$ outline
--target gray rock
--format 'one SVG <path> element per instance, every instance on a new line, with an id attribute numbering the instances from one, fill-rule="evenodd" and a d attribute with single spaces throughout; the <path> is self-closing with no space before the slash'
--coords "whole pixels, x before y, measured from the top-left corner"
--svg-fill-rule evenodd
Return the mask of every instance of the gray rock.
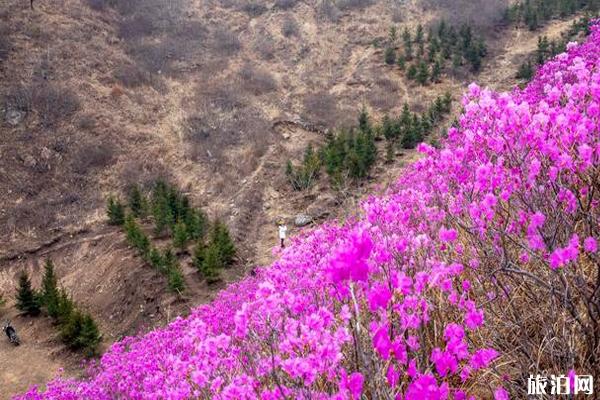
<path id="1" fill-rule="evenodd" d="M 314 221 L 310 215 L 302 214 L 297 214 L 294 220 L 294 224 L 298 227 L 306 226 Z"/>
<path id="2" fill-rule="evenodd" d="M 22 122 L 25 116 L 25 112 L 17 110 L 8 110 L 6 113 L 5 118 L 7 123 L 12 126 L 15 126 Z"/>

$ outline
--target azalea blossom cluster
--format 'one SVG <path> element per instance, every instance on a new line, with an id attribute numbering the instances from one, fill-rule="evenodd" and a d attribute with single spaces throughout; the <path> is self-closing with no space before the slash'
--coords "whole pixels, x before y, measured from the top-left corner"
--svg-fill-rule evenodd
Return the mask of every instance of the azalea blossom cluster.
<path id="1" fill-rule="evenodd" d="M 597 259 L 599 200 L 600 30 L 594 25 L 588 41 L 582 45 L 570 44 L 567 52 L 544 65 L 526 89 L 499 94 L 472 84 L 461 102 L 464 110 L 457 127 L 451 128 L 441 150 L 424 144 L 419 148 L 425 157 L 409 166 L 389 193 L 365 199 L 360 216 L 342 225 L 327 224 L 298 236 L 274 264 L 222 291 L 214 301 L 160 329 L 115 343 L 90 370 L 87 380 L 56 378 L 41 393 L 36 387 L 16 398 L 21 400 L 54 399 L 336 399 L 380 398 L 401 400 L 493 398 L 503 400 L 510 398 L 497 370 L 500 359 L 512 357 L 491 346 L 485 336 L 494 328 L 487 320 L 486 308 L 490 303 L 503 304 L 512 291 L 494 271 L 538 279 L 533 268 L 555 276 Z"/>

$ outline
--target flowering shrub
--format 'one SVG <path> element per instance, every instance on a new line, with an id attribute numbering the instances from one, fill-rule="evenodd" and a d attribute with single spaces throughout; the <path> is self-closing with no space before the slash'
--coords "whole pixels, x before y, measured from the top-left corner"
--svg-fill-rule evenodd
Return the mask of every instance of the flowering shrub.
<path id="1" fill-rule="evenodd" d="M 523 397 L 525 375 L 547 369 L 559 374 L 574 370 L 597 374 L 600 334 L 599 208 L 600 31 L 594 26 L 587 44 L 569 46 L 568 51 L 543 66 L 527 89 L 499 94 L 472 84 L 464 98 L 459 127 L 450 129 L 442 150 L 421 144 L 424 157 L 409 167 L 388 195 L 365 199 L 362 216 L 341 226 L 326 225 L 298 237 L 273 265 L 224 290 L 213 303 L 197 308 L 187 319 L 177 319 L 167 327 L 114 344 L 84 380 L 55 379 L 42 394 L 35 387 L 17 399 L 358 399 L 454 399 Z"/>

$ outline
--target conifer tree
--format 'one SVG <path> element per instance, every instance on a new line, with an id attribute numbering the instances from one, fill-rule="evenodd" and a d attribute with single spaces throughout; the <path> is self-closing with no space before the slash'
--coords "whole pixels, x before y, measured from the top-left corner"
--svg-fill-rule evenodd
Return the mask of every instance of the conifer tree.
<path id="1" fill-rule="evenodd" d="M 394 125 L 390 117 L 387 114 L 383 116 L 382 123 L 382 131 L 384 136 L 386 140 L 390 141 L 390 140 L 394 139 L 395 136 Z"/>
<path id="2" fill-rule="evenodd" d="M 396 61 L 396 52 L 394 48 L 392 47 L 387 47 L 384 54 L 384 59 L 386 64 L 389 65 L 393 65 Z"/>
<path id="3" fill-rule="evenodd" d="M 172 292 L 181 293 L 185 288 L 185 282 L 181 271 L 178 266 L 175 268 L 170 268 L 168 271 L 168 284 L 169 288 Z"/>
<path id="4" fill-rule="evenodd" d="M 101 340 L 101 336 L 98 328 L 91 315 L 87 314 L 83 314 L 80 327 L 79 332 L 75 340 L 75 347 L 83 349 L 88 356 L 96 355 L 97 347 Z"/>
<path id="5" fill-rule="evenodd" d="M 403 32 L 404 53 L 406 60 L 412 60 L 413 56 L 413 51 L 412 44 L 411 35 L 407 28 L 405 28 Z"/>
<path id="6" fill-rule="evenodd" d="M 202 263 L 200 269 L 201 274 L 203 275 L 209 284 L 217 282 L 219 279 L 219 274 L 218 270 L 221 264 L 220 257 L 220 252 L 218 248 L 215 244 L 210 244 L 206 249 Z"/>
<path id="7" fill-rule="evenodd" d="M 68 323 L 74 311 L 74 303 L 70 297 L 64 289 L 60 289 L 59 292 L 57 306 L 57 315 L 55 319 L 57 320 L 58 324 L 62 326 Z"/>
<path id="8" fill-rule="evenodd" d="M 389 141 L 386 144 L 386 157 L 385 161 L 389 164 L 389 163 L 393 162 L 394 158 L 394 149 L 393 142 Z"/>
<path id="9" fill-rule="evenodd" d="M 403 71 L 406 69 L 406 60 L 404 55 L 402 54 L 398 55 L 397 64 L 400 70 Z"/>
<path id="10" fill-rule="evenodd" d="M 410 80 L 412 80 L 416 79 L 417 75 L 417 67 L 413 64 L 411 64 L 408 69 L 407 72 L 407 78 Z"/>
<path id="11" fill-rule="evenodd" d="M 16 304 L 16 308 L 26 315 L 35 316 L 39 315 L 40 311 L 40 303 L 39 294 L 33 289 L 31 282 L 27 273 L 24 270 L 19 277 L 18 290 L 17 288 Z"/>
<path id="12" fill-rule="evenodd" d="M 184 222 L 186 227 L 189 238 L 193 240 L 197 240 L 204 237 L 208 220 L 206 216 L 202 210 L 190 210 L 184 218 Z"/>
<path id="13" fill-rule="evenodd" d="M 78 349 L 78 344 L 77 340 L 81 332 L 83 325 L 83 321 L 84 317 L 82 313 L 77 310 L 73 310 L 70 315 L 68 319 L 65 323 L 61 324 L 61 337 L 64 343 L 73 349 Z"/>
<path id="14" fill-rule="evenodd" d="M 441 68 L 440 62 L 436 60 L 432 68 L 431 77 L 431 81 L 435 83 L 440 82 Z"/>
<path id="15" fill-rule="evenodd" d="M 58 281 L 57 277 L 54 271 L 54 267 L 52 262 L 49 258 L 45 263 L 44 273 L 42 281 L 42 286 L 41 299 L 44 306 L 45 306 L 49 316 L 55 319 L 58 315 L 58 311 L 59 293 L 57 285 Z"/>
<path id="16" fill-rule="evenodd" d="M 415 42 L 419 44 L 422 43 L 423 43 L 424 36 L 424 32 L 423 27 L 421 24 L 418 24 L 415 35 Z"/>
<path id="17" fill-rule="evenodd" d="M 416 78 L 416 79 L 421 85 L 425 85 L 427 82 L 429 78 L 429 70 L 427 64 L 423 61 L 419 62 Z"/>
<path id="18" fill-rule="evenodd" d="M 173 268 L 177 268 L 178 264 L 178 261 L 171 247 L 168 247 L 164 250 L 162 258 L 165 270 L 168 273 L 169 270 Z"/>
<path id="19" fill-rule="evenodd" d="M 206 245 L 203 241 L 199 241 L 196 246 L 194 250 L 193 261 L 194 266 L 200 271 L 201 271 L 202 265 L 204 261 L 207 246 Z"/>
<path id="20" fill-rule="evenodd" d="M 516 78 L 528 81 L 533 77 L 534 71 L 530 61 L 529 61 L 522 63 L 516 75 Z"/>
<path id="21" fill-rule="evenodd" d="M 213 246 L 217 249 L 220 261 L 223 266 L 227 266 L 232 263 L 236 252 L 234 243 L 230 236 L 229 231 L 226 225 L 219 221 L 215 221 L 213 228 L 212 236 L 211 241 L 211 246 Z"/>
<path id="22" fill-rule="evenodd" d="M 371 131 L 371 129 L 370 118 L 367 110 L 365 106 L 363 105 L 360 112 L 358 120 L 359 128 L 361 131 L 366 133 Z"/>
<path id="23" fill-rule="evenodd" d="M 131 211 L 134 217 L 138 218 L 146 216 L 147 206 L 147 202 L 138 185 L 134 184 L 129 190 L 128 197 L 128 204 Z"/>
<path id="24" fill-rule="evenodd" d="M 151 266 L 158 270 L 160 270 L 164 269 L 164 261 L 162 255 L 159 250 L 155 247 L 152 247 L 149 253 L 148 260 Z"/>
<path id="25" fill-rule="evenodd" d="M 178 222 L 173 229 L 173 243 L 175 247 L 184 250 L 186 246 L 187 242 L 189 238 L 187 229 L 186 225 L 182 222 Z"/>
<path id="26" fill-rule="evenodd" d="M 116 200 L 113 196 L 109 196 L 107 203 L 107 214 L 109 221 L 109 225 L 123 225 L 125 218 L 125 213 L 124 208 L 121 202 L 117 198 Z"/>

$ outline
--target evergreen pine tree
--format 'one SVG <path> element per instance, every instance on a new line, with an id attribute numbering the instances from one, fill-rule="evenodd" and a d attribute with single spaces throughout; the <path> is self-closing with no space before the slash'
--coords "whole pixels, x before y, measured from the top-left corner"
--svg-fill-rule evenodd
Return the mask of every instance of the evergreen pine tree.
<path id="1" fill-rule="evenodd" d="M 201 274 L 205 277 L 208 283 L 216 283 L 219 279 L 219 274 L 218 270 L 221 264 L 220 257 L 220 252 L 218 248 L 215 244 L 212 244 L 207 247 L 205 251 L 203 260 L 200 269 Z"/>
<path id="2" fill-rule="evenodd" d="M 196 240 L 201 238 L 205 235 L 207 222 L 207 218 L 202 210 L 192 210 L 187 213 L 184 222 L 186 226 L 188 237 L 193 240 Z"/>
<path id="3" fill-rule="evenodd" d="M 204 261 L 206 249 L 207 248 L 206 244 L 202 241 L 199 241 L 196 246 L 194 250 L 193 259 L 193 263 L 196 268 L 200 271 L 201 271 L 202 265 Z"/>
<path id="4" fill-rule="evenodd" d="M 168 273 L 172 268 L 177 268 L 178 266 L 178 261 L 176 256 L 171 247 L 167 247 L 164 251 L 162 257 L 162 259 L 164 267 L 164 272 Z"/>
<path id="5" fill-rule="evenodd" d="M 117 198 L 116 200 L 113 196 L 109 196 L 107 203 L 107 214 L 109 221 L 109 225 L 123 225 L 125 218 L 125 213 L 124 208 L 121 202 Z"/>
<path id="6" fill-rule="evenodd" d="M 173 216 L 171 208 L 169 204 L 169 197 L 167 185 L 162 181 L 158 181 L 155 185 L 152 194 L 152 213 L 154 218 L 155 228 L 154 230 L 156 235 L 161 235 L 169 227 L 172 220 L 173 220 Z"/>
<path id="7" fill-rule="evenodd" d="M 189 238 L 187 229 L 186 225 L 182 222 L 178 222 L 173 229 L 173 241 L 174 247 L 184 250 L 186 246 L 187 242 Z"/>
<path id="8" fill-rule="evenodd" d="M 42 281 L 42 286 L 41 299 L 44 306 L 45 306 L 49 316 L 55 319 L 58 315 L 59 292 L 57 286 L 58 280 L 54 271 L 54 267 L 52 262 L 49 258 L 45 263 L 44 273 Z"/>
<path id="9" fill-rule="evenodd" d="M 537 63 L 540 65 L 544 63 L 548 57 L 549 53 L 549 44 L 548 39 L 546 36 L 545 36 L 538 37 L 537 49 L 536 51 Z"/>
<path id="10" fill-rule="evenodd" d="M 74 303 L 70 297 L 64 289 L 60 289 L 59 292 L 57 306 L 57 314 L 56 318 L 55 318 L 59 325 L 63 326 L 69 322 L 74 311 Z"/>
<path id="11" fill-rule="evenodd" d="M 388 164 L 394 161 L 394 149 L 393 142 L 389 141 L 386 144 L 386 156 L 385 160 Z"/>
<path id="12" fill-rule="evenodd" d="M 359 114 L 358 122 L 359 126 L 359 128 L 361 131 L 366 133 L 371 131 L 371 129 L 370 118 L 367 110 L 365 106 L 363 105 Z"/>
<path id="13" fill-rule="evenodd" d="M 158 270 L 163 270 L 164 268 L 164 261 L 162 255 L 159 250 L 155 247 L 152 247 L 149 253 L 148 260 L 151 266 Z"/>
<path id="14" fill-rule="evenodd" d="M 516 75 L 516 78 L 528 81 L 533 77 L 534 71 L 530 61 L 529 61 L 522 63 Z"/>
<path id="15" fill-rule="evenodd" d="M 131 211 L 134 217 L 138 218 L 146 216 L 147 206 L 146 200 L 140 189 L 138 185 L 134 184 L 129 190 L 128 197 L 128 204 Z"/>
<path id="16" fill-rule="evenodd" d="M 175 268 L 170 268 L 167 275 L 168 281 L 168 285 L 169 289 L 173 292 L 180 293 L 185 289 L 185 282 L 180 268 L 178 266 Z"/>
<path id="17" fill-rule="evenodd" d="M 39 315 L 40 311 L 40 302 L 39 295 L 32 287 L 29 277 L 24 270 L 19 277 L 19 281 L 18 286 L 16 300 L 16 306 L 23 314 L 33 316 Z"/>
<path id="18" fill-rule="evenodd" d="M 213 228 L 211 242 L 211 246 L 213 246 L 217 249 L 222 266 L 226 266 L 230 265 L 233 261 L 236 252 L 234 243 L 231 237 L 228 229 L 226 225 L 219 221 L 215 221 Z"/>
<path id="19" fill-rule="evenodd" d="M 88 356 L 96 355 L 97 347 L 101 340 L 101 336 L 98 328 L 95 322 L 91 316 L 86 313 L 82 317 L 78 335 L 77 336 L 74 343 L 75 347 L 83 349 Z"/>
<path id="20" fill-rule="evenodd" d="M 420 61 L 418 67 L 417 72 L 416 79 L 421 85 L 425 85 L 427 82 L 429 78 L 429 70 L 427 65 L 424 61 Z"/>
<path id="21" fill-rule="evenodd" d="M 412 60 L 413 56 L 412 43 L 411 35 L 407 28 L 405 28 L 402 35 L 403 39 L 404 47 L 404 53 L 406 60 Z"/>
<path id="22" fill-rule="evenodd" d="M 389 141 L 393 139 L 395 135 L 393 123 L 389 116 L 390 115 L 385 114 L 382 120 L 382 131 L 385 138 L 385 139 Z"/>
<path id="23" fill-rule="evenodd" d="M 440 81 L 441 71 L 441 67 L 440 62 L 436 60 L 432 68 L 431 77 L 431 81 L 435 83 L 439 82 Z"/>
<path id="24" fill-rule="evenodd" d="M 61 335 L 63 342 L 73 349 L 79 348 L 77 340 L 82 330 L 84 317 L 82 313 L 77 310 L 73 310 L 70 315 L 68 319 L 65 323 L 61 324 Z"/>
<path id="25" fill-rule="evenodd" d="M 384 54 L 384 60 L 387 65 L 393 65 L 396 61 L 396 52 L 394 48 L 392 47 L 387 47 Z"/>
<path id="26" fill-rule="evenodd" d="M 419 44 L 423 43 L 424 36 L 424 32 L 423 27 L 421 24 L 418 24 L 415 35 L 415 41 L 418 45 Z"/>
<path id="27" fill-rule="evenodd" d="M 411 64 L 408 69 L 407 72 L 407 78 L 410 80 L 415 80 L 417 76 L 417 67 L 413 64 Z"/>
<path id="28" fill-rule="evenodd" d="M 406 60 L 404 55 L 402 54 L 398 55 L 397 64 L 400 70 L 403 71 L 406 69 Z"/>

